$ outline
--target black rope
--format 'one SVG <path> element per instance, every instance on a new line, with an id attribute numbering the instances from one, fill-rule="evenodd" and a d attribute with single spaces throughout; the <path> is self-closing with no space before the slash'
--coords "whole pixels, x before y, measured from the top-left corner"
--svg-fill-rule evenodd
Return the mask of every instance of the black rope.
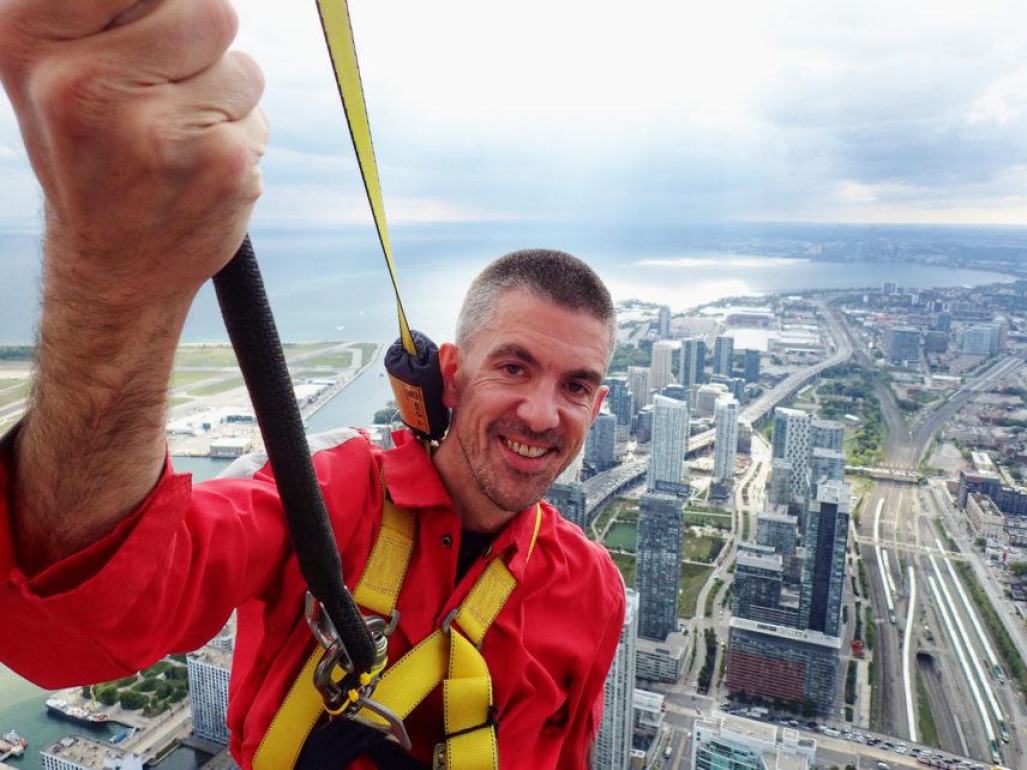
<path id="1" fill-rule="evenodd" d="M 357 607 L 342 580 L 341 563 L 322 494 L 315 475 L 301 417 L 273 316 L 250 239 L 248 234 L 234 257 L 214 278 L 214 285 L 225 323 L 249 392 L 276 482 L 301 572 L 311 592 L 323 605 L 353 662 L 356 673 L 370 672 L 375 655 L 373 641 Z"/>

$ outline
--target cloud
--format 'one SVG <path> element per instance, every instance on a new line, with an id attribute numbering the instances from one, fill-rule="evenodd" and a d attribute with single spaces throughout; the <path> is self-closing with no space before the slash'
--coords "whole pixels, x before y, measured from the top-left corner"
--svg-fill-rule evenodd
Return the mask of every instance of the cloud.
<path id="1" fill-rule="evenodd" d="M 643 0 L 630 4 L 577 0 L 527 0 L 507 6 L 461 0 L 354 2 L 350 6 L 390 220 L 400 222 L 556 220 L 609 225 L 774 218 L 786 220 L 897 221 L 1020 221 L 1027 142 L 1027 6 L 1019 0 L 863 2 L 845 0 L 713 3 Z M 262 64 L 268 83 L 264 104 L 272 125 L 272 146 L 264 163 L 267 193 L 258 213 L 272 222 L 361 221 L 362 193 L 315 10 L 271 0 L 241 0 L 239 44 Z M 0 168 L 19 190 L 6 193 L 0 219 L 25 217 L 26 201 L 38 201 L 23 155 L 6 152 L 21 145 L 12 112 L 2 103 L 0 117 Z"/>

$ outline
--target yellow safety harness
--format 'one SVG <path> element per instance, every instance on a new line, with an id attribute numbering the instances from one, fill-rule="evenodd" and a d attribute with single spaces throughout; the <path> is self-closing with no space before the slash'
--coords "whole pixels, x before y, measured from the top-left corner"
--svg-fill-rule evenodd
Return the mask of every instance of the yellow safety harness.
<path id="1" fill-rule="evenodd" d="M 434 747 L 432 767 L 453 770 L 498 770 L 498 749 L 491 677 L 480 648 L 486 633 L 518 583 L 500 556 L 494 556 L 459 606 L 448 615 L 441 626 L 378 676 L 374 694 L 375 710 L 363 707 L 352 718 L 392 735 L 408 751 L 411 745 L 402 722 L 441 682 L 443 689 L 445 739 Z M 416 542 L 416 519 L 410 511 L 396 506 L 385 496 L 381 529 L 354 594 L 357 604 L 381 618 L 388 618 L 390 629 L 399 621 L 396 604 Z M 309 734 L 323 713 L 338 714 L 327 710 L 321 694 L 312 682 L 324 650 L 317 646 L 295 680 L 257 750 L 253 764 L 255 770 L 289 770 L 294 767 Z M 539 503 L 526 559 L 532 555 L 543 517 Z M 334 674 L 340 680 L 345 672 L 340 668 Z"/>

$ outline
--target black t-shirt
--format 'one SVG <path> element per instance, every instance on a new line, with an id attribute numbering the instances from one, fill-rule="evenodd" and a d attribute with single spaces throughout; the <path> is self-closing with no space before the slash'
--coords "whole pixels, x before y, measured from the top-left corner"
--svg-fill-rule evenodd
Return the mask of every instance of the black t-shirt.
<path id="1" fill-rule="evenodd" d="M 306 740 L 294 770 L 344 770 L 352 761 L 365 754 L 382 770 L 430 770 L 430 766 L 408 756 L 397 744 L 388 740 L 378 731 L 349 719 L 328 719 L 323 717 Z M 495 534 L 462 531 L 458 553 L 456 582 L 460 581 L 477 558 L 487 552 Z"/>

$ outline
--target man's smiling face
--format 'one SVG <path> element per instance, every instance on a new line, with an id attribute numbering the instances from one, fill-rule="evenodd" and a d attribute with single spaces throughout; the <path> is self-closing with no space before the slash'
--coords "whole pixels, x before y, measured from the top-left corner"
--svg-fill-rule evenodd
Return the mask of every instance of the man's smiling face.
<path id="1" fill-rule="evenodd" d="M 463 458 L 464 470 L 484 498 L 502 512 L 517 512 L 536 502 L 579 451 L 607 390 L 602 384 L 610 342 L 607 324 L 587 313 L 569 310 L 522 289 L 509 289 L 498 295 L 496 305 L 488 322 L 462 350 L 445 344 L 441 352 L 447 404 L 454 412 L 447 442 L 456 440 Z"/>

